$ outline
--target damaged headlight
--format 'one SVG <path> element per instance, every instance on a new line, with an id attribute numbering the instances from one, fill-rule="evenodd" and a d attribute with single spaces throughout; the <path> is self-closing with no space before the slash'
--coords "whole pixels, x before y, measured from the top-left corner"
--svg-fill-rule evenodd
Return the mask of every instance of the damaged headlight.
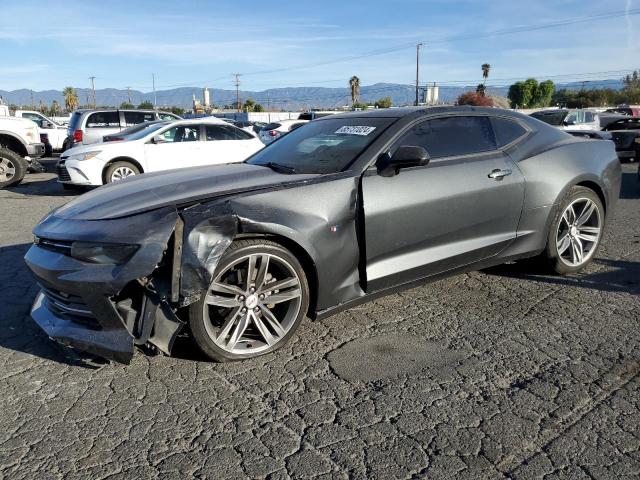
<path id="1" fill-rule="evenodd" d="M 112 244 L 108 244 L 81 242 L 73 242 L 71 248 L 71 256 L 79 260 L 92 263 L 115 264 L 120 264 L 126 261 L 138 250 L 139 245 Z"/>

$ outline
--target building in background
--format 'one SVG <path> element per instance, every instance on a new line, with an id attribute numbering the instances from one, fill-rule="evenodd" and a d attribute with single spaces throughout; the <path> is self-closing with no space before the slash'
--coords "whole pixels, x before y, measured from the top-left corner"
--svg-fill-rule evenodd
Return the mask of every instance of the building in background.
<path id="1" fill-rule="evenodd" d="M 428 85 L 424 87 L 423 92 L 423 98 L 422 102 L 426 105 L 434 105 L 438 104 L 439 98 L 439 86 L 436 85 L 436 82 L 433 82 L 433 85 Z"/>

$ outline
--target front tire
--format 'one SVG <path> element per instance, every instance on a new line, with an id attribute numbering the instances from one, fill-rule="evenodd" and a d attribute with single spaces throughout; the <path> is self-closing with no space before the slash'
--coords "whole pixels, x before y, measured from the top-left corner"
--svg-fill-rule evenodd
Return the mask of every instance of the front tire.
<path id="1" fill-rule="evenodd" d="M 0 148 L 0 188 L 2 188 L 20 183 L 26 174 L 28 166 L 26 161 L 24 159 L 14 152 L 5 148 Z"/>
<path id="2" fill-rule="evenodd" d="M 128 177 L 140 174 L 140 170 L 136 166 L 129 162 L 123 161 L 119 161 L 110 165 L 107 169 L 105 175 L 105 183 L 110 183 L 121 180 Z"/>
<path id="3" fill-rule="evenodd" d="M 305 272 L 296 257 L 279 244 L 266 240 L 240 240 L 232 243 L 220 260 L 209 288 L 200 300 L 189 306 L 189 324 L 194 341 L 204 354 L 217 361 L 224 362 L 257 357 L 271 352 L 283 346 L 294 333 L 305 316 L 309 305 L 309 290 Z"/>
<path id="4" fill-rule="evenodd" d="M 598 195 L 591 189 L 580 186 L 574 186 L 566 195 L 552 221 L 544 254 L 549 265 L 554 272 L 561 275 L 576 273 L 585 268 L 592 260 L 602 239 L 605 217 L 603 205 Z"/>

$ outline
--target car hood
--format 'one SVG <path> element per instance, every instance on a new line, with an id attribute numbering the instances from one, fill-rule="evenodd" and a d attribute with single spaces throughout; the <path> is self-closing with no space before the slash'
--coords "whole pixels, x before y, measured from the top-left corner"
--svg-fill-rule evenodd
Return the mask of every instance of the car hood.
<path id="1" fill-rule="evenodd" d="M 100 187 L 75 199 L 56 210 L 53 214 L 57 217 L 80 220 L 103 220 L 123 217 L 171 205 L 177 206 L 228 195 L 253 191 L 299 183 L 305 183 L 320 176 L 312 174 L 298 175 L 280 174 L 266 167 L 240 163 L 234 164 L 197 167 L 151 173 L 132 177 Z"/>

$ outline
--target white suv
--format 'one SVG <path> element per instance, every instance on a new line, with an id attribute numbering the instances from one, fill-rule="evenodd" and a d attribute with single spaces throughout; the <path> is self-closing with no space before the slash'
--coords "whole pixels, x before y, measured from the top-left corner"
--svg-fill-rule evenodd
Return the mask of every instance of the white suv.
<path id="1" fill-rule="evenodd" d="M 281 120 L 279 121 L 268 124 L 261 129 L 258 134 L 258 138 L 265 144 L 269 144 L 278 138 L 303 125 L 310 120 Z"/>

